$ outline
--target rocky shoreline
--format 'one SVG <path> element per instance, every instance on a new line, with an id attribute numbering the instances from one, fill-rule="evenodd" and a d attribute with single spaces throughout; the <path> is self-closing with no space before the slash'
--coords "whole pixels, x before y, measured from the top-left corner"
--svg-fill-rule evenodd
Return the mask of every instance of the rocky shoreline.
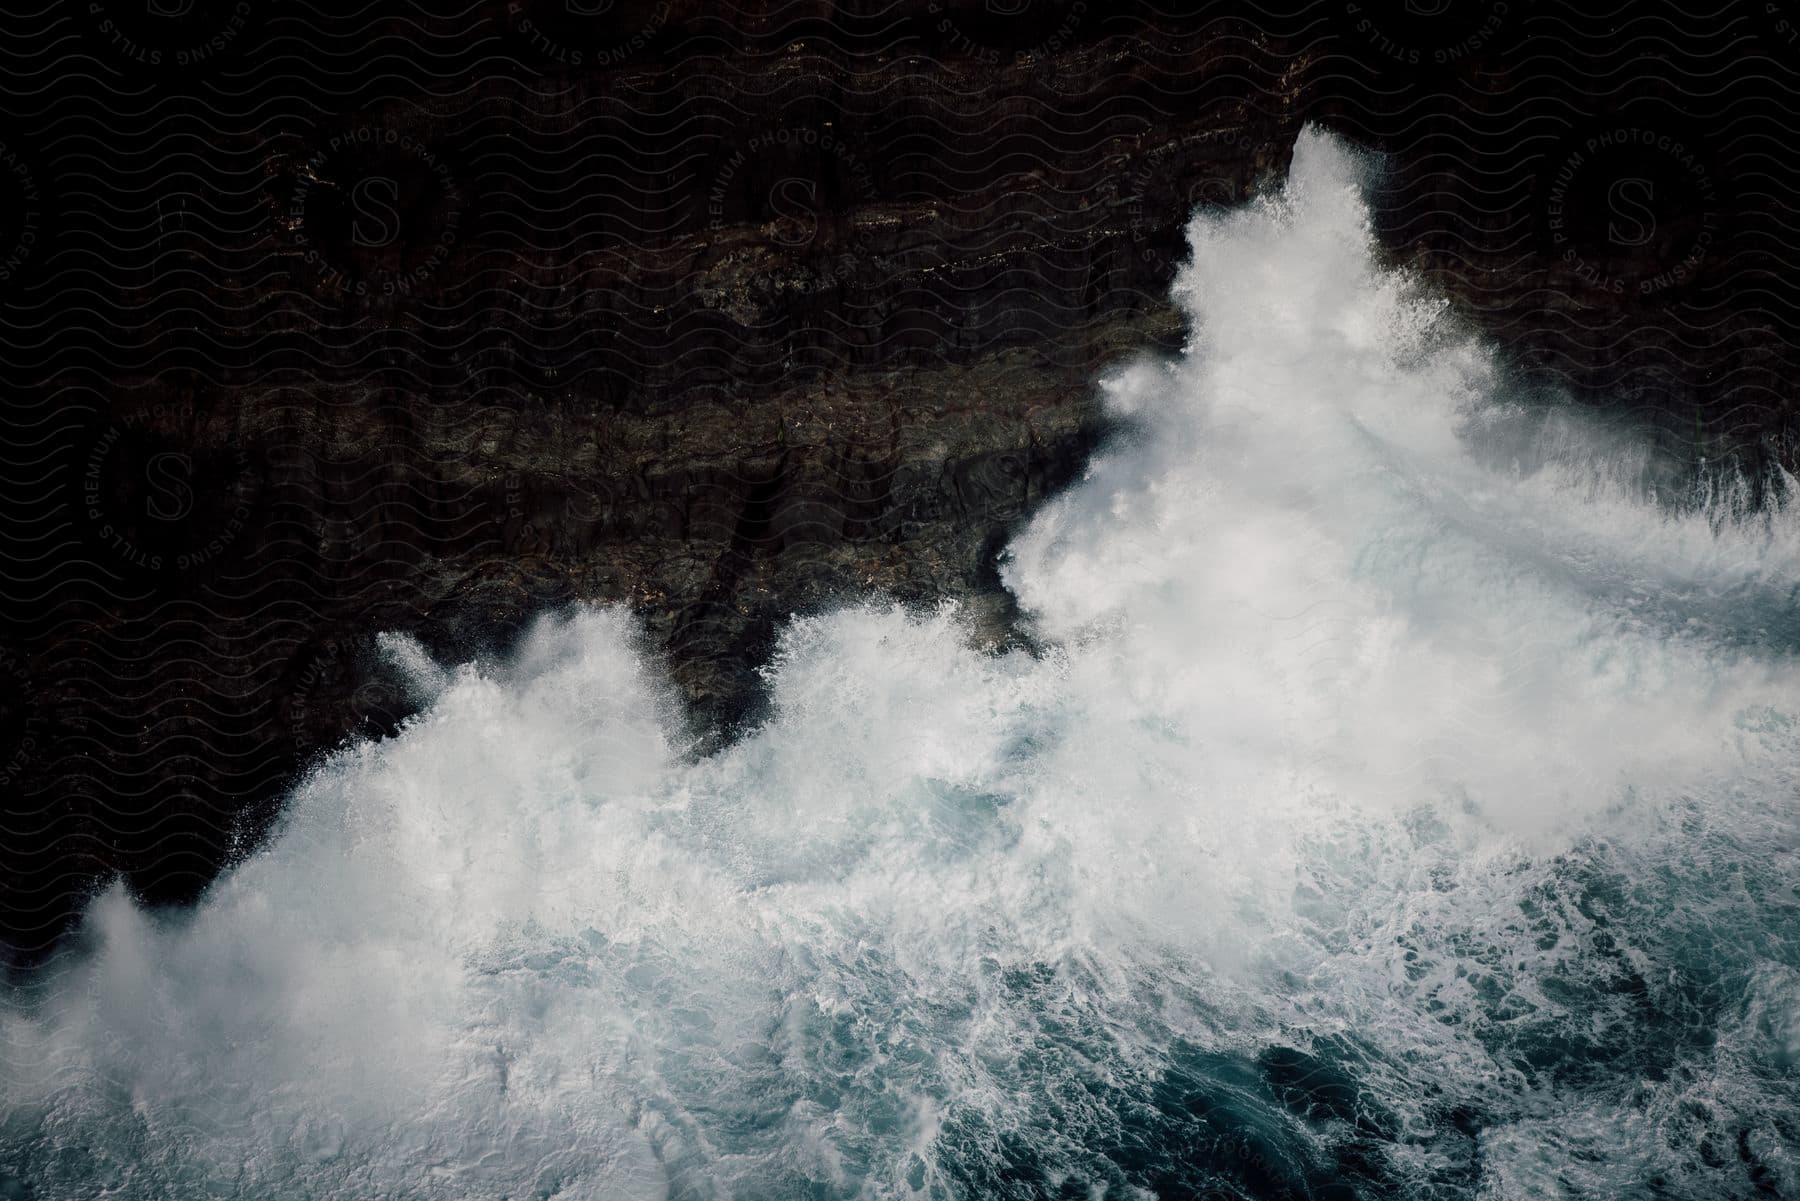
<path id="1" fill-rule="evenodd" d="M 182 901 L 258 838 L 297 770 L 347 735 L 389 730 L 411 703 L 371 649 L 377 630 L 407 630 L 451 660 L 494 651 L 533 614 L 577 599 L 630 603 L 709 745 L 759 712 L 759 667 L 786 615 L 859 597 L 965 601 L 984 640 L 1015 636 L 993 559 L 1008 534 L 1104 437 L 1093 385 L 1106 365 L 1179 345 L 1185 331 L 1165 296 L 1193 205 L 1239 203 L 1282 170 L 1297 130 L 1315 119 L 1388 156 L 1379 236 L 1507 351 L 1520 382 L 1612 405 L 1661 432 L 1671 481 L 1722 458 L 1791 464 L 1792 242 L 1784 144 L 1800 57 L 1759 2 L 1715 28 L 1644 9 L 1618 21 L 1493 2 L 1430 21 L 1400 4 L 1314 6 L 1286 16 L 1196 5 L 1173 11 L 903 0 L 883 6 L 619 4 L 595 18 L 519 1 L 367 21 L 351 35 L 202 3 L 182 32 L 16 22 L 7 52 L 19 79 L 60 70 L 54 89 L 9 94 L 8 185 L 24 203 L 7 278 L 9 592 L 17 617 L 4 641 L 0 919 L 11 962 L 43 956 L 96 881 L 121 873 L 144 898 Z M 1694 100 L 1687 82 L 1747 55 L 1760 67 Z M 1662 46 L 1650 68 L 1630 48 Z"/>

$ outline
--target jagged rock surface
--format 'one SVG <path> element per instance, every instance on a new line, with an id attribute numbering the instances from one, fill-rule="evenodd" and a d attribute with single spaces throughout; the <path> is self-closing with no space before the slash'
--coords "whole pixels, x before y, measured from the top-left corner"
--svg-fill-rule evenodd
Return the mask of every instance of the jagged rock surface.
<path id="1" fill-rule="evenodd" d="M 369 652 L 375 630 L 407 630 L 452 659 L 495 649 L 530 615 L 578 598 L 632 604 L 708 743 L 755 716 L 772 632 L 788 613 L 865 596 L 966 602 L 977 637 L 1002 642 L 1016 631 L 993 561 L 1013 525 L 1076 472 L 1102 435 L 1093 382 L 1107 363 L 1179 346 L 1184 331 L 1165 294 L 1193 205 L 1239 203 L 1280 170 L 1302 122 L 1319 119 L 1390 155 L 1379 233 L 1512 353 L 1520 377 L 1627 407 L 1658 429 L 1677 465 L 1747 447 L 1785 459 L 1791 353 L 1780 141 L 1795 65 L 1772 25 L 1748 48 L 1708 34 L 1625 79 L 1624 40 L 1526 5 L 1472 4 L 1447 29 L 1383 4 L 1303 10 L 1289 18 L 1205 5 L 1160 12 L 906 0 L 884 6 L 619 4 L 596 27 L 517 3 L 376 26 L 307 60 L 349 71 L 397 37 L 433 50 L 377 86 L 269 82 L 271 104 L 240 76 L 125 72 L 145 93 L 106 91 L 92 104 L 14 97 L 44 211 L 40 247 L 97 245 L 98 276 L 42 248 L 11 282 L 24 311 L 77 314 L 10 330 L 8 378 L 20 398 L 15 631 L 0 652 L 15 683 L 0 758 L 8 797 L 0 896 L 15 957 L 40 954 L 93 881 L 121 871 L 150 898 L 188 897 L 264 825 L 292 773 L 348 733 L 388 730 L 410 703 Z M 1679 102 L 1680 73 L 1754 51 L 1762 90 Z M 238 64 L 274 61 L 288 32 L 260 22 L 231 44 Z M 1589 141 L 1648 129 L 1626 154 Z M 362 224 L 387 212 L 404 228 L 396 240 Z"/>

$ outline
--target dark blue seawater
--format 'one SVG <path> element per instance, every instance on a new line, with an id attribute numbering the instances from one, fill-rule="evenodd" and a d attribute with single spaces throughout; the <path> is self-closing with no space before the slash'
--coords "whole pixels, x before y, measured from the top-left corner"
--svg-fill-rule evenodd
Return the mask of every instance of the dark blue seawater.
<path id="1" fill-rule="evenodd" d="M 1239 212 L 1197 218 L 1176 296 L 1192 315 L 1192 345 L 1177 361 L 1122 364 L 1101 386 L 1124 434 L 1019 534 L 1002 565 L 1040 650 L 982 648 L 953 608 L 912 612 L 875 598 L 790 624 L 768 669 L 772 716 L 729 748 L 702 754 L 681 742 L 669 692 L 626 612 L 586 608 L 545 619 L 510 661 L 442 667 L 399 638 L 387 647 L 430 704 L 392 739 L 348 747 L 295 786 L 280 831 L 189 911 L 145 913 L 117 890 L 94 902 L 79 951 L 0 1010 L 0 1198 L 1274 1198 L 1750 1198 L 1800 1195 L 1800 536 L 1789 479 L 1681 484 L 1630 433 L 1508 390 L 1504 374 L 1414 281 L 1376 265 L 1356 158 L 1309 131 L 1284 189 Z"/>

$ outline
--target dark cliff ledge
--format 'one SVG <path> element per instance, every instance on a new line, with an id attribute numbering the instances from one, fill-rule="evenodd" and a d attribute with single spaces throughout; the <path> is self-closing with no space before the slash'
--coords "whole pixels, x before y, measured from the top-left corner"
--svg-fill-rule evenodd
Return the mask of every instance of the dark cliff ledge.
<path id="1" fill-rule="evenodd" d="M 585 18 L 558 4 L 511 0 L 449 15 L 418 8 L 323 31 L 278 10 L 206 3 L 162 23 L 123 11 L 9 18 L 1 55 L 17 84 L 8 95 L 3 182 L 21 214 L 5 229 L 8 608 L 0 739 L 0 921 L 13 959 L 41 955 L 95 880 L 121 872 L 150 899 L 188 898 L 261 829 L 296 770 L 348 733 L 389 729 L 407 702 L 369 655 L 373 631 L 407 629 L 452 658 L 496 647 L 533 612 L 581 597 L 634 605 L 708 739 L 756 714 L 756 666 L 785 614 L 862 595 L 968 600 L 983 638 L 1010 636 L 993 557 L 1014 524 L 1076 471 L 1100 435 L 1092 381 L 1105 364 L 1182 339 L 1165 294 L 1193 205 L 1237 203 L 1281 169 L 1300 125 L 1316 119 L 1389 156 L 1378 232 L 1511 352 L 1522 377 L 1629 410 L 1659 432 L 1678 471 L 1724 455 L 1790 461 L 1794 100 L 1800 57 L 1787 16 L 1757 0 L 1705 19 L 1645 8 L 1586 17 L 1559 6 L 1477 1 L 1428 17 L 1404 3 L 1319 4 L 1280 16 L 1223 4 L 1121 9 L 1092 3 L 616 4 Z"/>

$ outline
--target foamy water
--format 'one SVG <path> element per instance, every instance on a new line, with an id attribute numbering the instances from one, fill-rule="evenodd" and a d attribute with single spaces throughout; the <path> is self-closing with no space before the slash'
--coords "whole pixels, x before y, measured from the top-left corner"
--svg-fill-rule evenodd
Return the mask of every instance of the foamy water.
<path id="1" fill-rule="evenodd" d="M 670 693 L 624 612 L 592 609 L 541 622 L 511 663 L 440 668 L 394 644 L 432 704 L 394 739 L 344 750 L 294 790 L 280 834 L 187 913 L 147 916 L 115 890 L 90 911 L 90 948 L 0 1017 L 0 1196 L 477 1198 L 1741 1196 L 1800 1191 L 1799 525 L 1786 514 L 1657 502 L 1654 463 L 1631 437 L 1565 410 L 1511 403 L 1484 347 L 1446 322 L 1441 303 L 1375 263 L 1356 158 L 1323 133 L 1305 133 L 1286 189 L 1239 212 L 1197 217 L 1177 293 L 1194 326 L 1183 357 L 1126 366 L 1102 385 L 1126 431 L 1014 541 L 1002 570 L 1045 648 L 1038 656 L 977 649 L 955 613 L 864 604 L 789 625 L 768 671 L 774 716 L 728 749 L 697 759 L 679 743 Z"/>

